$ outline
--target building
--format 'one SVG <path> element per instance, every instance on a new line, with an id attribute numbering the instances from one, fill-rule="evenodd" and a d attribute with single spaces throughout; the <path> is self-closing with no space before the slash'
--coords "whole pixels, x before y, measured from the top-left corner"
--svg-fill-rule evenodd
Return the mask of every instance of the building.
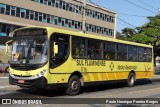
<path id="1" fill-rule="evenodd" d="M 54 27 L 63 29 L 76 31 L 78 32 L 82 31 L 82 23 L 83 17 L 82 19 L 83 7 L 83 0 L 0 0 L 0 40 L 4 40 L 0 42 L 0 44 L 5 43 L 6 40 L 9 40 L 10 35 L 11 36 L 14 29 L 25 26 L 43 26 Z M 104 8 L 98 6 L 87 2 L 86 5 L 86 19 L 85 23 L 86 29 L 86 33 L 101 35 L 108 37 L 114 38 L 116 33 L 116 12 L 112 11 L 108 9 Z"/>

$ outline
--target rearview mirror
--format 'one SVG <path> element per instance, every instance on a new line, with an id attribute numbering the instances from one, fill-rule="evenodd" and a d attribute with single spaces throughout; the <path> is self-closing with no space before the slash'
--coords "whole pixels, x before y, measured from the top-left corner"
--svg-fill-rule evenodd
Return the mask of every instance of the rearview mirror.
<path id="1" fill-rule="evenodd" d="M 13 41 L 11 40 L 7 42 L 6 41 L 5 53 L 6 55 L 11 56 L 8 51 L 9 42 L 10 43 Z"/>

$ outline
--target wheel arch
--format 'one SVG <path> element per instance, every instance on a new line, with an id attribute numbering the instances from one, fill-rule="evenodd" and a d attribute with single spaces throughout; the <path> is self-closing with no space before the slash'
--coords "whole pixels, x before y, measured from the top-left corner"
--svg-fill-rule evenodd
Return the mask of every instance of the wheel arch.
<path id="1" fill-rule="evenodd" d="M 75 75 L 79 77 L 81 84 L 81 86 L 84 86 L 84 79 L 82 73 L 79 71 L 74 71 L 70 76 L 68 80 L 69 81 L 71 77 Z"/>
<path id="2" fill-rule="evenodd" d="M 136 80 L 136 74 L 134 70 L 131 70 L 128 75 L 128 78 L 130 74 L 133 73 L 135 76 L 135 82 Z"/>

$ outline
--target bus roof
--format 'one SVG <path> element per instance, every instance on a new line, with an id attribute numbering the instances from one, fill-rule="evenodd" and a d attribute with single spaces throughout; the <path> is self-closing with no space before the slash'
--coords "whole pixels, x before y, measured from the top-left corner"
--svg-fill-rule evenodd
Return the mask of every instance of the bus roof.
<path id="1" fill-rule="evenodd" d="M 91 34 L 87 34 L 80 32 L 72 31 L 61 29 L 49 27 L 42 27 L 34 26 L 32 27 L 23 27 L 15 30 L 14 32 L 18 30 L 20 30 L 30 28 L 44 28 L 51 32 L 55 32 L 60 33 L 68 34 L 76 36 L 84 37 L 89 38 L 101 40 L 113 42 L 125 44 L 127 44 L 139 46 L 148 47 L 152 48 L 154 46 L 150 45 L 144 44 L 133 42 L 121 40 L 117 39 L 111 38 L 104 36 Z"/>

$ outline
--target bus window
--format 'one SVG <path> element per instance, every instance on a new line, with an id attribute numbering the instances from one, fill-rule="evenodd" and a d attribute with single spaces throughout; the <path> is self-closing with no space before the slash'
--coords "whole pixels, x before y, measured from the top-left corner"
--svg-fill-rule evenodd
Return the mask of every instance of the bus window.
<path id="1" fill-rule="evenodd" d="M 110 60 L 110 59 L 114 60 L 115 58 L 115 45 L 117 44 L 110 42 L 105 42 L 104 49 L 104 58 Z"/>
<path id="2" fill-rule="evenodd" d="M 47 51 L 48 47 L 46 38 L 40 37 L 38 38 L 31 38 L 27 39 L 23 38 L 24 39 L 15 38 L 13 42 L 13 46 L 14 46 L 12 54 L 12 61 L 10 62 L 15 63 L 31 64 L 41 64 L 46 62 L 47 60 Z"/>
<path id="3" fill-rule="evenodd" d="M 146 61 L 147 61 L 151 62 L 152 60 L 152 49 L 148 49 L 150 48 L 146 49 Z"/>
<path id="4" fill-rule="evenodd" d="M 61 64 L 65 61 L 66 61 L 67 57 L 68 59 L 69 53 L 69 38 L 70 36 L 69 35 L 59 34 L 53 34 L 51 37 L 51 50 L 50 48 L 51 52 L 51 67 L 60 65 Z M 54 45 L 53 44 L 57 45 L 58 47 L 58 51 L 56 55 L 53 50 L 54 50 Z"/>
<path id="5" fill-rule="evenodd" d="M 128 46 L 128 60 L 131 61 L 138 61 L 137 48 L 138 47 L 132 46 Z"/>
<path id="6" fill-rule="evenodd" d="M 122 44 L 118 44 L 117 47 L 117 60 L 127 60 L 127 45 Z"/>
<path id="7" fill-rule="evenodd" d="M 139 47 L 139 61 L 146 61 L 146 48 Z"/>
<path id="8" fill-rule="evenodd" d="M 86 40 L 82 38 L 77 37 L 73 37 L 72 42 L 72 54 L 73 58 L 87 58 L 86 51 Z"/>
<path id="9" fill-rule="evenodd" d="M 92 40 L 88 40 L 88 58 L 98 59 L 102 59 L 103 57 L 102 53 L 103 49 L 103 42 L 99 41 Z"/>

